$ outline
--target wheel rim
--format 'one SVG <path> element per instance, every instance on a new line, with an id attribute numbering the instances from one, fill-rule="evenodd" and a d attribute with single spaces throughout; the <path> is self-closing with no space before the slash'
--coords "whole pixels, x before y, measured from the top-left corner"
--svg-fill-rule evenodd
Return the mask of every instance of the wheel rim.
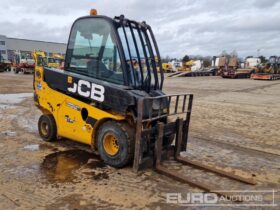
<path id="1" fill-rule="evenodd" d="M 111 156 L 115 156 L 119 151 L 119 147 L 117 138 L 114 134 L 110 133 L 104 136 L 103 145 L 105 152 Z"/>
<path id="2" fill-rule="evenodd" d="M 49 127 L 47 123 L 46 122 L 42 122 L 40 127 L 41 131 L 44 136 L 47 136 L 49 132 Z"/>

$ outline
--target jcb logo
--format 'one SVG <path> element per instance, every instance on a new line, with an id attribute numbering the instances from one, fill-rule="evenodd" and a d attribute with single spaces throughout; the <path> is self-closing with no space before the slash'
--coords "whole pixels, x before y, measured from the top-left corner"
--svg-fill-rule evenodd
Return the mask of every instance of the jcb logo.
<path id="1" fill-rule="evenodd" d="M 97 101 L 102 102 L 104 101 L 104 96 L 105 90 L 103 86 L 88 82 L 88 81 L 83 80 L 79 80 L 78 83 L 73 83 L 73 85 L 72 87 L 68 87 L 68 91 L 73 93 L 77 93 L 82 96 L 85 97 L 90 98 Z"/>

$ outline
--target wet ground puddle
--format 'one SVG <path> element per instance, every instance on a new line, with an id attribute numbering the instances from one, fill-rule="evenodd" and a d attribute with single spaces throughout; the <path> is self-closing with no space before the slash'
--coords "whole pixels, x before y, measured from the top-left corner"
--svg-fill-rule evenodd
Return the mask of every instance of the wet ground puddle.
<path id="1" fill-rule="evenodd" d="M 108 179 L 109 177 L 105 170 L 99 170 L 107 166 L 100 160 L 99 156 L 89 152 L 81 150 L 75 149 L 76 150 L 71 150 L 55 152 L 50 154 L 45 157 L 41 165 L 41 172 L 45 175 L 49 182 L 53 183 L 58 182 L 74 182 L 78 178 L 75 174 L 76 171 L 82 168 L 90 169 L 91 170 L 82 173 L 94 179 L 95 180 Z"/>

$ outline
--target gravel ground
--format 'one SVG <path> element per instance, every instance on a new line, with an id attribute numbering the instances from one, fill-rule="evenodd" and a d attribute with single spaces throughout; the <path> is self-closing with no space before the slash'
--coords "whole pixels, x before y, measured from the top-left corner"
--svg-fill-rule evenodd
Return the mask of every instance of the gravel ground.
<path id="1" fill-rule="evenodd" d="M 179 204 L 167 204 L 166 199 L 166 193 L 181 193 L 185 195 L 189 192 L 200 192 L 201 190 L 160 175 L 150 168 L 137 174 L 133 173 L 131 167 L 116 169 L 107 166 L 86 146 L 64 139 L 54 143 L 47 143 L 42 141 L 37 132 L 37 123 L 40 113 L 33 104 L 32 93 L 32 75 L 1 73 L 0 78 L 0 187 L 0 209 L 129 209 L 187 209 Z M 258 184 L 254 186 L 250 186 L 182 165 L 172 161 L 167 161 L 164 165 L 199 181 L 214 184 L 221 190 L 279 190 L 280 184 L 280 134 L 278 130 L 280 123 L 280 81 L 256 81 L 248 79 L 224 79 L 217 77 L 198 77 L 194 78 L 166 78 L 164 87 L 165 93 L 194 93 L 194 100 L 190 130 L 188 150 L 181 155 L 206 163 L 211 166 L 217 166 L 241 175 L 254 178 Z M 273 197 L 267 192 L 264 197 L 264 203 L 272 203 Z M 236 209 L 266 209 L 269 207 L 229 207 Z M 215 209 L 225 207 L 190 207 L 190 209 L 204 208 Z M 275 194 L 275 202 L 279 204 L 279 193 Z"/>

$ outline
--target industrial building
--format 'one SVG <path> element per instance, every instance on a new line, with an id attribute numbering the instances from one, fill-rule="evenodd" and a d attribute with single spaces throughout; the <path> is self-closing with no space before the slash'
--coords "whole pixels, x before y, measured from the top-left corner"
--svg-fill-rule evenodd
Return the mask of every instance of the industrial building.
<path id="1" fill-rule="evenodd" d="M 32 40 L 15 38 L 11 38 L 4 35 L 0 35 L 0 50 L 1 56 L 5 59 L 10 60 L 12 61 L 14 57 L 14 52 L 19 51 L 22 53 L 30 53 L 35 50 L 41 50 L 46 52 L 50 57 L 52 53 L 58 53 L 64 55 L 65 55 L 66 51 L 66 44 L 64 43 L 48 42 L 44 41 Z"/>

